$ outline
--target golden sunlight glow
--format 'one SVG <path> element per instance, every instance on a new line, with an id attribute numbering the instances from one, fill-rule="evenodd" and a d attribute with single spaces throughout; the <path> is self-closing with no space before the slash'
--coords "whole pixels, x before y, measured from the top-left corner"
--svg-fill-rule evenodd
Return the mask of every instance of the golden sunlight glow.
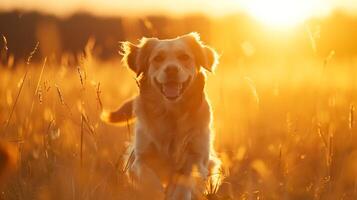
<path id="1" fill-rule="evenodd" d="M 315 0 L 255 0 L 250 0 L 252 1 L 247 1 L 245 6 L 248 13 L 250 14 L 258 20 L 265 24 L 269 26 L 280 28 L 291 27 L 303 22 L 303 21 L 312 16 L 318 7 L 319 6 L 319 2 Z"/>

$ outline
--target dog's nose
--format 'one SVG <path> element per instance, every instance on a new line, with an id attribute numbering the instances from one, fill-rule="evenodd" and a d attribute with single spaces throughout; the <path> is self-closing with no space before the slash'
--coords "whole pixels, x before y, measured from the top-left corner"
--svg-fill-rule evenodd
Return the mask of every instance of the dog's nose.
<path id="1" fill-rule="evenodd" d="M 178 67 L 174 65 L 169 65 L 171 66 L 167 66 L 165 70 L 165 73 L 169 76 L 173 76 L 177 75 L 178 71 Z"/>

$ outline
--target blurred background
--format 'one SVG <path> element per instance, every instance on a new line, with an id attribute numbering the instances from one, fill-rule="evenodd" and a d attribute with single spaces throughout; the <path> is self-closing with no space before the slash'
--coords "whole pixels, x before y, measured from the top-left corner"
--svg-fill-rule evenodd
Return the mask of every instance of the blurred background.
<path id="1" fill-rule="evenodd" d="M 45 56 L 58 60 L 65 54 L 76 55 L 81 53 L 87 43 L 91 39 L 95 41 L 93 50 L 96 57 L 106 60 L 118 56 L 118 42 L 128 40 L 136 43 L 142 36 L 151 37 L 169 38 L 193 31 L 199 32 L 203 40 L 215 47 L 223 56 L 223 61 L 234 61 L 238 59 L 245 59 L 250 60 L 280 57 L 302 59 L 313 56 L 325 57 L 333 50 L 337 52 L 336 56 L 343 58 L 353 55 L 357 52 L 357 43 L 353 36 L 357 34 L 356 3 L 352 0 L 309 0 L 295 1 L 272 0 L 266 1 L 230 0 L 216 1 L 212 0 L 154 1 L 137 0 L 132 2 L 122 1 L 83 1 L 79 0 L 51 1 L 23 1 L 2 0 L 0 10 L 0 32 L 8 41 L 9 53 L 13 55 L 16 60 L 26 56 L 37 42 L 40 42 L 40 53 L 36 57 Z"/>
<path id="2" fill-rule="evenodd" d="M 120 42 L 125 41 L 138 42 L 141 37 L 171 38 L 191 32 L 198 32 L 205 43 L 217 50 L 220 56 L 220 63 L 216 71 L 208 74 L 206 91 L 213 107 L 214 127 L 216 135 L 215 146 L 223 163 L 221 178 L 225 186 L 217 191 L 209 187 L 205 194 L 208 200 L 248 199 L 337 200 L 357 200 L 357 134 L 355 109 L 357 101 L 357 2 L 353 0 L 169 0 L 105 0 L 101 1 L 89 0 L 1 0 L 0 8 L 0 199 L 137 199 L 125 176 L 125 154 L 132 135 L 132 124 L 120 127 L 103 123 L 99 117 L 103 110 L 112 110 L 138 93 L 134 74 L 121 65 Z"/>

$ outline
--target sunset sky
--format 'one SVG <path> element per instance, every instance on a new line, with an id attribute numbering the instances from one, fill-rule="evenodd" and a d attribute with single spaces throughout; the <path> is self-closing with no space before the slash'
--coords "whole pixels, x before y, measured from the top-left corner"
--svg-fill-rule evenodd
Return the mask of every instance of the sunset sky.
<path id="1" fill-rule="evenodd" d="M 0 10 L 10 10 L 14 9 L 31 10 L 36 10 L 48 13 L 52 13 L 63 16 L 69 15 L 77 11 L 84 11 L 100 15 L 130 15 L 163 14 L 178 15 L 197 12 L 208 14 L 212 16 L 219 16 L 236 12 L 245 12 L 263 22 L 270 25 L 279 26 L 293 25 L 313 16 L 323 16 L 328 14 L 332 11 L 337 9 L 346 11 L 352 14 L 357 13 L 357 4 L 356 0 L 178 0 L 180 1 L 169 0 L 80 0 L 1 0 L 0 5 Z"/>
<path id="2" fill-rule="evenodd" d="M 33 10 L 34 9 L 59 14 L 67 14 L 79 10 L 84 10 L 100 14 L 118 14 L 136 11 L 145 12 L 153 12 L 162 11 L 180 13 L 192 12 L 196 11 L 203 12 L 207 12 L 220 15 L 220 14 L 239 10 L 245 10 L 253 3 L 257 7 L 260 3 L 263 7 L 267 2 L 278 5 L 283 1 L 287 4 L 294 3 L 304 4 L 308 6 L 313 6 L 312 10 L 319 12 L 324 12 L 336 8 L 340 8 L 352 11 L 357 11 L 357 4 L 356 0 L 181 0 L 177 1 L 171 0 L 95 0 L 15 0 L 2 0 L 0 3 L 0 10 L 7 10 L 16 8 Z"/>

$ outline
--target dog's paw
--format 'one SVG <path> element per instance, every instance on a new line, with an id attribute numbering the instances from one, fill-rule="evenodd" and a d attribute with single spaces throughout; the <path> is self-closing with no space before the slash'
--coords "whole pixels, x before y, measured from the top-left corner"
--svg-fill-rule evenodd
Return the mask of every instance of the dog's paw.
<path id="1" fill-rule="evenodd" d="M 192 193 L 189 187 L 177 185 L 172 188 L 169 188 L 168 193 L 166 195 L 166 200 L 191 200 L 192 198 Z"/>
<path id="2" fill-rule="evenodd" d="M 171 182 L 167 188 L 166 193 L 166 200 L 191 200 L 192 198 L 192 193 L 194 185 L 192 177 L 183 175 L 179 175 L 175 177 L 173 182 Z"/>

